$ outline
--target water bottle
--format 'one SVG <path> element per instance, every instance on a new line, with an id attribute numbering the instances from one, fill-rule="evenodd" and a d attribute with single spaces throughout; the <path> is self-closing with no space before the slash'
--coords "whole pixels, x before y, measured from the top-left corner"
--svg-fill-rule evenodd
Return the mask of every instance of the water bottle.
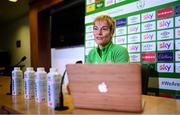
<path id="1" fill-rule="evenodd" d="M 60 90 L 61 77 L 60 73 L 56 70 L 58 69 L 52 68 L 50 68 L 50 71 L 47 76 L 47 90 L 48 96 L 47 94 L 48 100 L 48 107 L 53 108 L 57 107 L 58 105 L 59 107 L 59 95 L 61 88 Z"/>
<path id="2" fill-rule="evenodd" d="M 47 93 L 47 79 L 46 81 L 47 77 L 47 74 L 44 69 L 43 67 L 38 67 L 37 70 L 37 72 L 35 72 L 35 101 L 39 103 L 44 102 L 46 102 L 47 98 L 46 91 Z"/>
<path id="3" fill-rule="evenodd" d="M 20 67 L 14 67 L 14 70 L 12 72 L 12 95 L 21 95 L 22 93 L 22 84 L 23 74 L 21 70 L 20 71 Z"/>
<path id="4" fill-rule="evenodd" d="M 33 99 L 34 98 L 34 94 L 35 90 L 34 91 L 35 87 L 35 73 L 32 67 L 27 67 L 25 72 L 24 73 L 24 98 L 27 99 Z"/>

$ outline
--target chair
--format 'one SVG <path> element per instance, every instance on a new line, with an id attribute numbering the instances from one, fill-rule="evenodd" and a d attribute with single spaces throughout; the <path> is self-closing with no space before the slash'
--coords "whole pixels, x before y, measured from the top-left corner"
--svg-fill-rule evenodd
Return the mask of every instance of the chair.
<path id="1" fill-rule="evenodd" d="M 141 67 L 141 72 L 142 76 L 141 74 L 142 78 L 141 81 L 142 79 L 142 94 L 147 95 L 148 89 L 148 83 L 150 75 L 151 67 L 151 65 L 147 64 L 142 64 Z"/>

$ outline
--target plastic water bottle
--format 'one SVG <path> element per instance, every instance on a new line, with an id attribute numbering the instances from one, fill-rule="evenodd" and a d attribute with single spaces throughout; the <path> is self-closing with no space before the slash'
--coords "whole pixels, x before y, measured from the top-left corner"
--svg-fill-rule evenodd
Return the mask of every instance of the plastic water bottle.
<path id="1" fill-rule="evenodd" d="M 47 76 L 47 90 L 48 96 L 47 94 L 48 100 L 48 107 L 54 108 L 58 106 L 59 104 L 59 95 L 61 88 L 60 90 L 61 77 L 60 73 L 56 70 L 58 69 L 52 68 L 50 68 L 50 71 Z"/>
<path id="2" fill-rule="evenodd" d="M 34 92 L 35 86 L 35 73 L 32 67 L 30 67 L 26 68 L 26 71 L 24 73 L 24 98 L 27 99 L 33 99 L 34 98 L 34 94 L 35 90 Z"/>
<path id="3" fill-rule="evenodd" d="M 20 71 L 20 67 L 14 67 L 14 70 L 12 72 L 12 95 L 21 95 L 22 93 L 22 82 L 23 74 L 21 70 Z"/>
<path id="4" fill-rule="evenodd" d="M 35 72 L 35 101 L 39 103 L 44 102 L 46 102 L 47 98 L 47 92 L 46 94 L 47 90 L 47 74 L 44 69 L 43 67 L 38 67 L 37 70 L 37 72 Z"/>

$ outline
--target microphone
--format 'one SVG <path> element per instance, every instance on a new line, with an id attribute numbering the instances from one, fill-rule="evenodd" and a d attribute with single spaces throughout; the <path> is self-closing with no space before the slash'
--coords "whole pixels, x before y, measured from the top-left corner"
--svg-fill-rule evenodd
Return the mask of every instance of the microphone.
<path id="1" fill-rule="evenodd" d="M 60 101 L 59 99 L 59 104 L 56 108 L 55 106 L 55 110 L 66 110 L 69 108 L 66 106 L 64 106 L 64 101 L 63 90 L 62 92 L 63 88 L 62 87 L 64 82 L 64 78 L 66 73 L 66 68 L 63 73 L 62 80 L 61 79 L 60 90 L 59 97 Z M 80 59 L 78 62 L 77 60 L 75 64 L 82 64 L 82 62 Z"/>
<path id="2" fill-rule="evenodd" d="M 27 57 L 25 56 L 23 56 L 20 61 L 16 64 L 15 63 L 14 68 L 16 66 L 20 66 L 18 65 L 27 59 Z"/>
<path id="3" fill-rule="evenodd" d="M 21 63 L 27 59 L 26 55 L 25 57 L 24 55 L 19 62 L 12 67 L 18 67 L 20 63 Z M 12 76 L 9 78 L 11 78 L 10 81 L 10 92 L 6 94 L 8 95 L 12 95 Z M 21 66 L 22 67 L 25 65 Z M 11 70 L 12 72 L 12 69 Z"/>

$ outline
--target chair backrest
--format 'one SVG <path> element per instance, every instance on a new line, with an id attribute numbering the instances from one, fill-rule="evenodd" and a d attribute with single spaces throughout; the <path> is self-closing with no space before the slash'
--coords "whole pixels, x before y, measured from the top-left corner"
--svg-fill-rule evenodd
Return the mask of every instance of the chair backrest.
<path id="1" fill-rule="evenodd" d="M 151 65 L 147 64 L 142 64 L 141 69 L 142 69 L 141 73 L 142 71 L 142 94 L 145 94 L 146 95 L 148 91 L 148 83 L 150 75 L 151 67 Z"/>

